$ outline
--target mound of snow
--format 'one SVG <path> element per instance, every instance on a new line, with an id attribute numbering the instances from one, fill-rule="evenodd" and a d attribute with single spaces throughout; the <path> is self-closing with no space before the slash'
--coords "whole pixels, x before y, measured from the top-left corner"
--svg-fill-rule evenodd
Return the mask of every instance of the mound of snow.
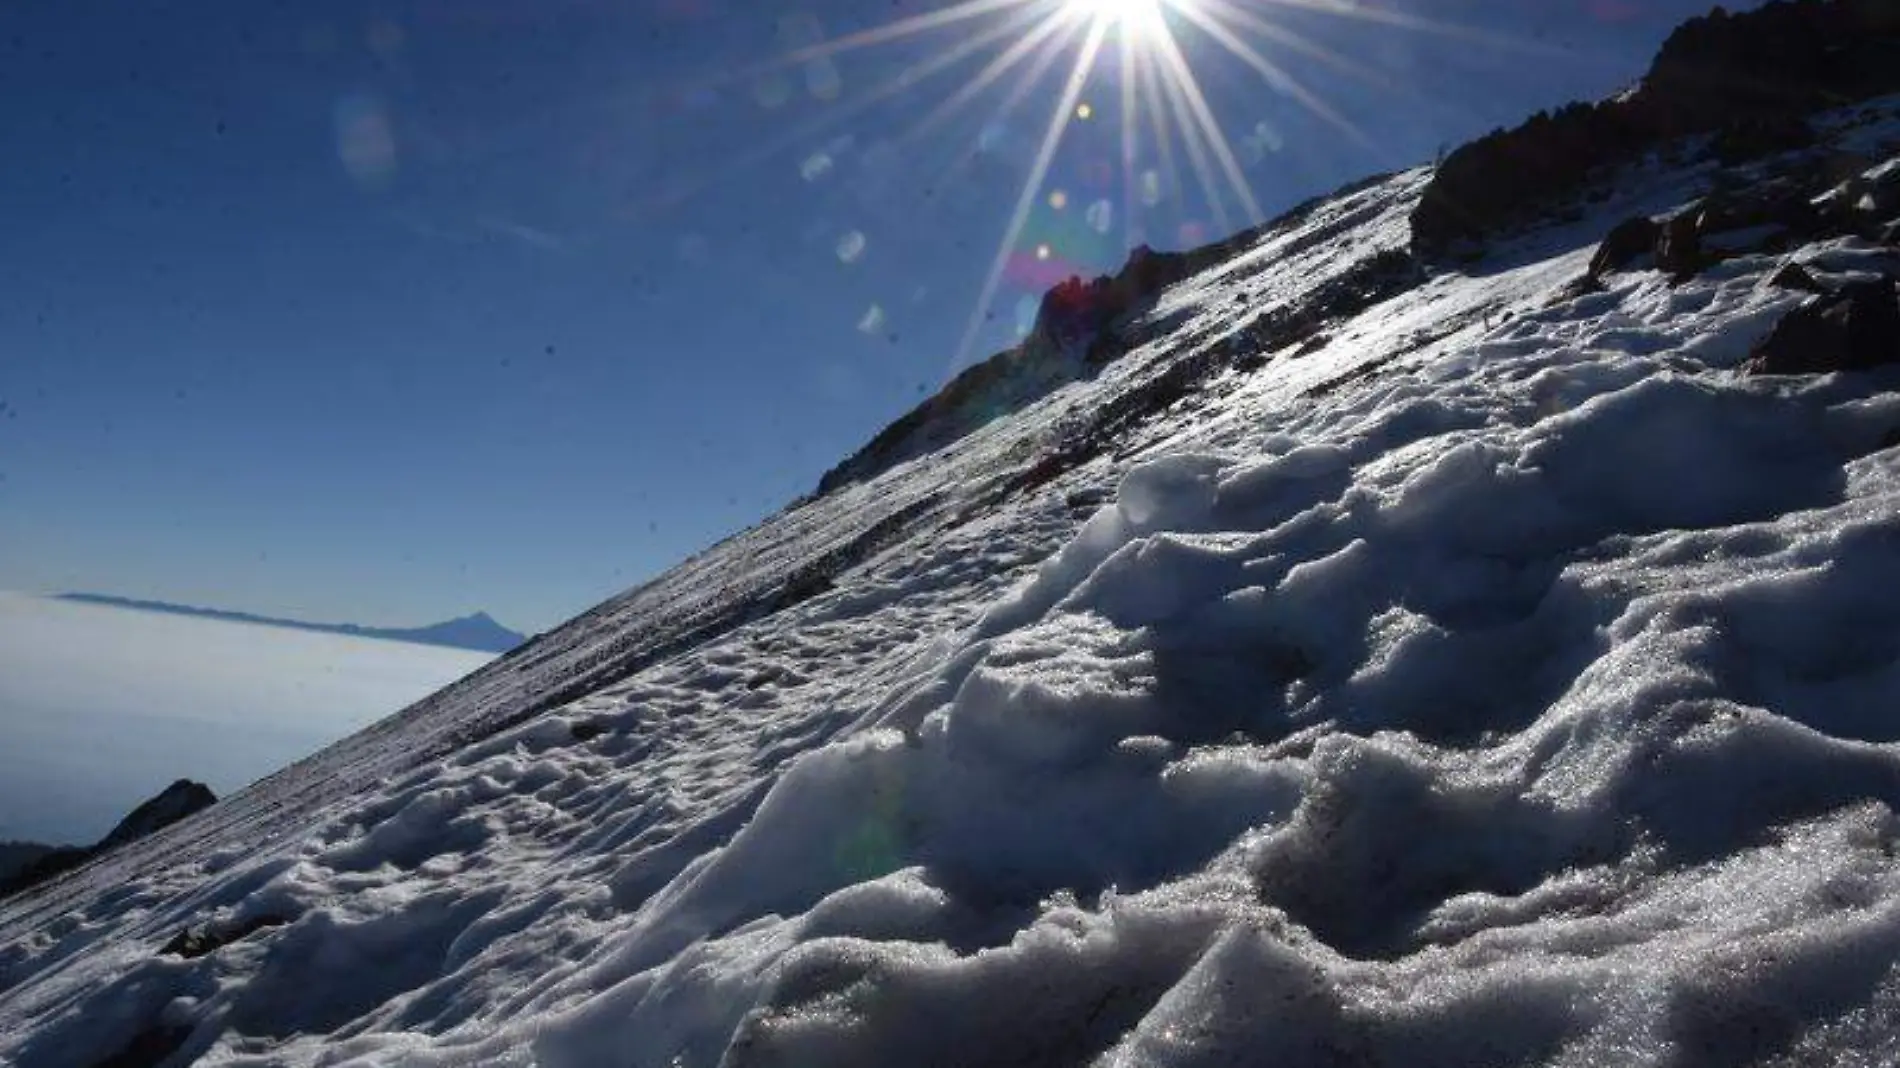
<path id="1" fill-rule="evenodd" d="M 1900 1056 L 1900 719 L 1900 450 L 1900 370 L 1788 378 L 1741 373 L 1749 351 L 1804 295 L 1767 284 L 1782 258 L 1741 252 L 1684 281 L 1629 268 L 1587 294 L 1570 288 L 1615 220 L 1690 203 L 1709 172 L 1644 164 L 1626 172 L 1594 216 L 1518 238 L 1466 273 L 1444 272 L 1313 319 L 1345 279 L 1401 249 L 1424 176 L 1416 171 L 1327 203 L 1160 296 L 1148 344 L 940 451 L 791 509 L 368 733 L 0 912 L 0 1059 L 30 1068 L 140 1055 L 143 1063 L 572 1066 L 1891 1063 Z M 1900 269 L 1895 250 L 1841 237 L 1795 251 L 1815 275 L 1849 279 Z M 1900 153 L 1900 100 L 1817 125 Z"/>

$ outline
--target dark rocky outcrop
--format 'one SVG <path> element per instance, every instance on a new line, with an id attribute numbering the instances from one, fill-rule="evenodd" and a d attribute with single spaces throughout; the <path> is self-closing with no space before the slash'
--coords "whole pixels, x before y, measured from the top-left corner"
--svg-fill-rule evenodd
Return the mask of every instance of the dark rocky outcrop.
<path id="1" fill-rule="evenodd" d="M 0 843 L 0 884 L 33 866 L 58 848 L 41 843 L 9 841 Z"/>
<path id="2" fill-rule="evenodd" d="M 217 798 L 205 784 L 187 779 L 178 779 L 158 794 L 139 805 L 118 823 L 111 832 L 94 847 L 98 850 L 107 849 L 150 834 L 214 804 Z"/>
<path id="3" fill-rule="evenodd" d="M 1653 255 L 1662 236 L 1662 225 L 1647 216 L 1638 216 L 1626 220 L 1614 227 L 1601 242 L 1589 265 L 1590 277 L 1598 278 L 1607 273 L 1625 268 L 1643 257 Z"/>
<path id="4" fill-rule="evenodd" d="M 1018 409 L 1061 385 L 1091 373 L 1120 352 L 1109 336 L 1116 323 L 1148 306 L 1163 289 L 1231 253 L 1227 242 L 1190 252 L 1159 252 L 1142 245 L 1134 250 L 1118 273 L 1085 282 L 1074 276 L 1046 292 L 1033 327 L 1020 345 L 964 370 L 935 395 L 882 430 L 869 443 L 825 474 L 817 487 L 820 494 L 872 476 L 895 465 L 941 448 L 994 418 Z"/>
<path id="5" fill-rule="evenodd" d="M 826 473 L 816 489 L 819 495 L 872 477 L 899 464 L 942 448 L 995 418 L 1017 410 L 1066 383 L 1091 375 L 1143 341 L 1136 321 L 1166 287 L 1232 257 L 1270 232 L 1288 229 L 1306 220 L 1319 206 L 1378 184 L 1391 175 L 1375 174 L 1299 203 L 1266 223 L 1211 244 L 1182 252 L 1164 252 L 1138 246 L 1117 273 L 1085 282 L 1074 276 L 1045 293 L 1032 329 L 1022 343 L 960 373 L 934 395 L 880 431 L 871 441 Z M 1322 226 L 1303 238 L 1307 242 L 1329 240 L 1337 234 Z M 1285 248 L 1287 255 L 1301 250 L 1298 244 Z"/>
<path id="6" fill-rule="evenodd" d="M 1656 249 L 1656 266 L 1679 279 L 1687 279 L 1723 259 L 1742 254 L 1780 251 L 1818 236 L 1823 228 L 1822 219 L 1805 192 L 1789 184 L 1777 182 L 1742 193 L 1716 193 L 1696 202 L 1664 223 Z"/>
<path id="7" fill-rule="evenodd" d="M 1821 283 L 1808 269 L 1797 263 L 1787 263 L 1780 267 L 1768 277 L 1765 283 L 1771 287 L 1818 294 L 1829 292 L 1828 288 Z"/>
<path id="8" fill-rule="evenodd" d="M 205 784 L 180 778 L 158 794 L 139 805 L 98 842 L 88 847 L 45 847 L 36 859 L 7 876 L 0 877 L 0 898 L 16 893 L 78 866 L 107 851 L 155 832 L 208 807 L 217 800 Z"/>
<path id="9" fill-rule="evenodd" d="M 1849 208 L 1842 212 L 1817 208 L 1809 191 L 1789 178 L 1774 178 L 1749 189 L 1715 192 L 1660 222 L 1640 215 L 1618 224 L 1605 237 L 1592 257 L 1587 274 L 1565 290 L 1571 296 L 1602 290 L 1602 276 L 1617 270 L 1652 266 L 1684 281 L 1722 260 L 1740 255 L 1779 252 L 1820 237 L 1859 232 L 1862 228 Z M 1819 292 L 1818 283 L 1792 265 L 1779 271 L 1770 283 Z"/>
<path id="10" fill-rule="evenodd" d="M 1216 375 L 1234 367 L 1253 367 L 1261 354 L 1294 348 L 1294 356 L 1310 353 L 1315 342 L 1325 344 L 1322 327 L 1357 314 L 1417 284 L 1423 276 L 1421 265 L 1404 249 L 1387 249 L 1368 256 L 1299 300 L 1258 316 L 1228 344 L 1201 348 L 1176 358 L 1159 374 L 1060 425 L 1034 462 L 1003 485 L 998 496 L 1005 497 L 1036 487 L 1104 453 L 1132 427 L 1159 415 Z"/>
<path id="11" fill-rule="evenodd" d="M 1814 110 L 1900 90 L 1900 4 L 1890 0 L 1776 0 L 1748 13 L 1730 14 L 1721 8 L 1683 24 L 1668 38 L 1637 89 L 1611 100 L 1541 112 L 1513 131 L 1500 130 L 1456 149 L 1440 164 L 1412 217 L 1414 249 L 1424 255 L 1441 256 L 1548 212 L 1566 196 L 1579 192 L 1601 168 L 1622 164 L 1670 140 L 1693 134 L 1712 134 L 1710 151 L 1731 164 L 1761 153 L 1801 146 L 1808 137 L 1803 116 Z"/>
<path id="12" fill-rule="evenodd" d="M 1900 361 L 1900 304 L 1892 279 L 1882 279 L 1851 282 L 1834 292 L 1815 298 L 1785 315 L 1767 337 L 1755 346 L 1743 369 L 1749 374 L 1800 374 L 1866 370 Z"/>

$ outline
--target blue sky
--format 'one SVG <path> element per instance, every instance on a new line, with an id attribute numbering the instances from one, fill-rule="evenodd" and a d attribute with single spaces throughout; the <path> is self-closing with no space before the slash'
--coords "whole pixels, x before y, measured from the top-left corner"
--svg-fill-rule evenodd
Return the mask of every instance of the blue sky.
<path id="1" fill-rule="evenodd" d="M 1087 25 L 1074 10 L 1035 80 L 1033 55 L 945 118 L 934 112 L 1060 0 L 1028 0 L 874 46 L 823 53 L 823 43 L 948 6 L 911 0 L 744 3 L 733 0 L 417 0 L 407 3 L 141 3 L 28 0 L 0 12 L 0 589 L 99 591 L 319 619 L 410 625 L 484 608 L 521 630 L 546 628 L 778 508 L 967 360 L 1004 347 L 1050 274 L 1112 271 L 1133 241 L 1180 248 L 1248 222 L 1242 200 L 1219 175 L 1209 198 L 1177 143 L 1172 181 L 1153 137 L 1138 138 L 1133 171 L 1123 171 L 1115 32 L 1080 96 L 993 286 L 986 284 Z M 1634 78 L 1671 25 L 1707 5 L 1683 0 L 1362 0 L 1319 11 L 1333 0 L 1226 0 L 1271 29 L 1241 36 L 1301 88 L 1276 87 L 1178 11 L 1165 17 L 1258 208 L 1265 213 L 1572 98 L 1601 96 Z M 962 57 L 900 89 L 879 88 L 960 48 Z"/>

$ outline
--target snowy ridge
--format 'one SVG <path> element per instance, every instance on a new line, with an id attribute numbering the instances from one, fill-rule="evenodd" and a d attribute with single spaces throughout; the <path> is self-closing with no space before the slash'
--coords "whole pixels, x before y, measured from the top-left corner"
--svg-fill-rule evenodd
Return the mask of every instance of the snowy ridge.
<path id="1" fill-rule="evenodd" d="M 171 829 L 0 908 L 0 1061 L 26 1067 L 118 1063 L 586 1066 L 1891 1063 L 1900 1052 L 1900 764 L 1891 712 L 1900 683 L 1900 494 L 1900 371 L 1781 379 L 1737 374 L 1750 346 L 1803 297 L 1765 282 L 1783 257 L 1744 254 L 1678 285 L 1651 269 L 1610 275 L 1605 292 L 1569 295 L 1611 223 L 1687 203 L 1714 178 L 1712 165 L 1645 162 L 1624 173 L 1585 219 L 1533 233 L 1458 271 L 1440 271 L 1283 345 L 1275 317 L 1404 246 L 1425 174 L 1413 171 L 1338 199 L 1164 294 L 1125 357 L 930 456 L 794 507 L 504 658 L 425 702 Z M 1900 99 L 1833 117 L 1823 134 L 1883 160 L 1900 154 Z M 1841 238 L 1793 254 L 1826 278 L 1900 270 L 1895 249 Z"/>

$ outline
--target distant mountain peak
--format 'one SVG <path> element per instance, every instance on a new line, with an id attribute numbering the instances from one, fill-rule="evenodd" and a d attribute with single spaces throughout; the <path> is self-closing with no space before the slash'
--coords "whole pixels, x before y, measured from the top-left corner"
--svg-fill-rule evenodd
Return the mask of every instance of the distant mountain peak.
<path id="1" fill-rule="evenodd" d="M 526 641 L 526 636 L 502 625 L 483 610 L 440 623 L 414 628 L 369 627 L 347 623 L 319 623 L 226 610 L 84 592 L 70 592 L 56 595 L 57 599 L 110 607 L 141 610 L 243 623 L 291 628 L 377 639 L 402 641 L 503 654 Z"/>

